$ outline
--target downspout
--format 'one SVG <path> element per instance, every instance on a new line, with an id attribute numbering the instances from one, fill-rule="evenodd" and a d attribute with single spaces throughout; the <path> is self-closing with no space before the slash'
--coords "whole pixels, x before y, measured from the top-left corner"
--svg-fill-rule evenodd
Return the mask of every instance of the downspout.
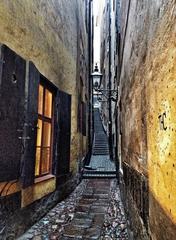
<path id="1" fill-rule="evenodd" d="M 125 24 L 125 28 L 123 42 L 120 55 L 119 62 L 120 68 L 119 79 L 118 77 L 119 81 L 118 87 L 119 85 L 119 91 L 117 96 L 116 105 L 117 110 L 118 108 L 117 117 L 117 121 L 116 125 L 117 129 L 116 128 L 117 134 L 116 139 L 117 151 L 119 150 L 119 137 L 121 133 L 119 128 L 121 123 L 119 123 L 121 120 L 121 103 L 119 107 L 118 100 L 119 96 L 120 96 L 120 99 L 119 99 L 121 102 L 121 98 L 120 94 L 121 94 L 120 90 L 121 82 L 120 83 L 121 79 L 122 67 L 124 56 L 124 52 L 126 40 L 127 30 L 129 21 L 129 17 L 131 4 L 131 0 L 129 0 L 128 4 L 127 15 Z M 117 164 L 118 178 L 118 182 L 120 182 L 120 178 L 119 174 L 120 170 L 120 165 L 119 152 L 117 152 L 117 159 L 116 158 Z"/>
<path id="2" fill-rule="evenodd" d="M 87 165 L 90 160 L 91 153 L 92 149 L 93 135 L 93 116 L 92 95 L 92 81 L 91 77 L 92 69 L 92 32 L 92 0 L 89 0 L 88 3 L 88 91 L 89 101 L 88 112 L 89 110 L 88 119 L 88 156 L 88 160 L 86 163 Z"/>

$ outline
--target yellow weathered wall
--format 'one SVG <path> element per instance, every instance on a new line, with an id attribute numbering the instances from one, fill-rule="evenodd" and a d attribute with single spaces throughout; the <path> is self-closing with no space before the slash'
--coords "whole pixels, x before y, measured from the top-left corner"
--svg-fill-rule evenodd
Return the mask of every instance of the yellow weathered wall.
<path id="1" fill-rule="evenodd" d="M 168 9 L 164 18 L 160 23 L 157 30 L 156 37 L 153 43 L 150 56 L 148 58 L 149 62 L 148 63 L 146 79 L 147 81 L 148 111 L 147 117 L 148 141 L 148 160 L 149 182 L 150 190 L 153 194 L 155 198 L 160 204 L 170 219 L 176 224 L 176 187 L 175 183 L 176 175 L 176 18 L 173 14 L 174 7 Z M 165 124 L 167 128 L 166 130 L 161 130 L 158 116 L 163 113 L 166 113 Z"/>
<path id="2" fill-rule="evenodd" d="M 20 182 L 15 180 L 16 181 L 4 182 L 0 183 L 0 188 L 2 198 L 3 197 L 19 192 L 21 193 L 21 207 L 25 207 L 37 200 L 38 200 L 47 195 L 50 193 L 54 192 L 56 188 L 56 179 L 53 175 L 50 175 L 39 178 L 38 177 L 35 181 L 35 184 L 25 189 L 23 189 Z"/>
<path id="3" fill-rule="evenodd" d="M 132 0 L 129 13 L 129 19 L 126 32 L 126 37 L 122 36 L 125 40 L 124 51 L 122 67 L 120 92 L 122 104 L 122 157 L 123 161 L 128 163 L 135 171 L 149 179 L 149 233 L 152 239 L 161 240 L 174 240 L 176 233 L 176 186 L 175 184 L 176 174 L 176 93 L 176 6 L 175 1 L 151 1 L 153 2 Z M 159 115 L 166 112 L 165 124 L 166 130 L 160 129 Z M 122 8 L 125 16 L 127 11 L 123 7 L 127 7 L 124 2 Z M 134 189 L 138 187 L 133 186 Z"/>
<path id="4" fill-rule="evenodd" d="M 52 1 L 48 0 L 0 0 L 0 42 L 6 45 L 12 49 L 18 54 L 24 58 L 33 62 L 41 73 L 58 87 L 62 90 L 72 95 L 72 101 L 71 146 L 71 171 L 75 168 L 76 161 L 79 155 L 79 136 L 77 132 L 77 87 L 76 83 L 78 75 L 77 61 L 79 63 L 78 48 L 77 44 L 79 37 L 79 32 L 82 31 L 84 35 L 84 41 L 88 41 L 85 35 L 85 10 L 83 6 L 83 1 L 71 0 L 56 0 Z M 85 42 L 85 47 L 84 51 L 87 52 L 87 42 Z M 82 24 L 78 24 L 79 20 Z"/>
<path id="5" fill-rule="evenodd" d="M 37 200 L 41 199 L 43 197 L 52 192 L 54 192 L 56 183 L 56 180 L 53 176 L 52 178 L 42 181 L 36 182 L 35 185 L 32 186 L 22 190 L 21 195 L 21 207 L 25 207 Z"/>

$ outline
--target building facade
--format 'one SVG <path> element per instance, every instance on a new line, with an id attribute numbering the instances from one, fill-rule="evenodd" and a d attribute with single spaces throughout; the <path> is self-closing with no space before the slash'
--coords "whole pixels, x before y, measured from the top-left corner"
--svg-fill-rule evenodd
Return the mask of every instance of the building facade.
<path id="1" fill-rule="evenodd" d="M 104 9 L 103 14 L 101 28 L 101 47 L 100 54 L 101 52 L 100 60 L 101 64 L 100 68 L 103 75 L 102 80 L 102 87 L 104 90 L 104 96 L 102 95 L 101 107 L 101 111 L 104 127 L 109 137 L 109 141 L 111 158 L 115 158 L 116 153 L 117 139 L 117 131 L 116 133 L 117 125 L 117 100 L 118 94 L 117 96 L 118 84 L 118 70 L 117 72 L 118 64 L 118 46 L 117 48 L 118 43 L 119 19 L 119 1 L 112 1 L 106 0 Z"/>
<path id="2" fill-rule="evenodd" d="M 10 236 L 15 237 L 14 232 L 18 235 L 44 214 L 49 209 L 73 189 L 79 181 L 81 167 L 88 152 L 89 142 L 88 110 L 91 100 L 89 78 L 90 71 L 89 46 L 89 25 L 91 21 L 90 8 L 90 1 L 75 1 L 1 1 L 0 6 L 0 105 L 1 130 L 0 137 L 0 210 L 0 233 L 2 237 Z"/>
<path id="3" fill-rule="evenodd" d="M 176 25 L 175 16 L 175 1 L 129 1 L 107 1 L 104 12 L 104 22 L 101 26 L 107 29 L 102 40 L 101 70 L 104 75 L 103 84 L 104 88 L 107 88 L 108 78 L 108 66 L 110 60 L 112 64 L 110 72 L 111 87 L 118 88 L 118 98 L 115 106 L 111 102 L 112 124 L 112 134 L 116 126 L 116 152 L 117 170 L 119 174 L 121 190 L 129 222 L 135 239 L 156 239 L 163 240 L 175 239 L 176 229 L 176 214 L 175 210 L 176 194 L 174 183 L 175 168 L 175 81 L 174 77 L 176 56 L 175 51 L 175 29 Z M 110 120 L 106 104 L 102 109 L 105 125 Z M 113 3 L 116 5 L 116 24 L 114 25 Z M 106 14 L 111 3 L 110 25 L 109 20 Z M 111 41 L 108 45 L 107 31 L 111 32 Z M 111 49 L 111 61 L 106 53 Z M 116 33 L 116 40 L 114 48 L 114 33 Z"/>

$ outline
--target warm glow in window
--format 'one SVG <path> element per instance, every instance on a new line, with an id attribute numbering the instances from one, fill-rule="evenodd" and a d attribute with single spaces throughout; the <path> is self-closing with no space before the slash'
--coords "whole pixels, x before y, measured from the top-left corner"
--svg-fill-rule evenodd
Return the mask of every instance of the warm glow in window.
<path id="1" fill-rule="evenodd" d="M 50 147 L 51 143 L 51 123 L 45 122 L 43 124 L 43 147 Z"/>
<path id="2" fill-rule="evenodd" d="M 43 113 L 43 97 L 44 87 L 41 85 L 39 85 L 39 91 L 38 95 L 39 93 L 38 98 L 38 113 L 41 114 Z"/>
<path id="3" fill-rule="evenodd" d="M 45 106 L 44 115 L 47 117 L 51 118 L 52 114 L 52 93 L 50 92 L 46 89 L 45 92 Z"/>
<path id="4" fill-rule="evenodd" d="M 49 173 L 51 169 L 51 164 L 52 144 L 52 130 L 53 100 L 53 93 L 46 88 L 45 86 L 40 84 L 39 86 L 38 103 L 38 122 L 37 131 L 36 152 L 35 174 L 37 176 L 41 176 Z"/>
<path id="5" fill-rule="evenodd" d="M 42 120 L 38 119 L 37 132 L 37 147 L 41 147 L 42 139 Z"/>

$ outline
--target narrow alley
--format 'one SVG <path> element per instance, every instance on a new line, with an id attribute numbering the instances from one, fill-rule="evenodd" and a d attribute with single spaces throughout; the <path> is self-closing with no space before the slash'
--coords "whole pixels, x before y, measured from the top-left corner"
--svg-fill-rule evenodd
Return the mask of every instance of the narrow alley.
<path id="1" fill-rule="evenodd" d="M 48 239 L 52 240 L 57 239 L 69 240 L 74 239 L 83 239 L 87 240 L 96 239 L 121 239 L 125 240 L 128 239 L 128 235 L 126 227 L 126 221 L 123 206 L 120 197 L 120 192 L 115 180 L 103 179 L 92 179 L 88 180 L 83 180 L 82 182 L 66 200 L 58 204 L 43 218 L 22 236 L 17 240 L 26 240 L 31 239 L 35 240 Z"/>
<path id="2" fill-rule="evenodd" d="M 108 152 L 108 140 L 103 128 L 100 117 L 99 109 L 94 109 L 95 124 L 95 137 L 93 151 L 89 166 L 85 166 L 83 177 L 85 179 L 81 183 L 67 199 L 57 205 L 43 218 L 23 235 L 18 240 L 27 240 L 31 239 L 35 240 L 46 239 L 64 239 L 62 240 L 77 239 L 120 239 L 124 240 L 128 239 L 127 225 L 119 188 L 117 184 L 115 165 L 110 159 Z"/>
<path id="3" fill-rule="evenodd" d="M 0 0 L 0 7 L 0 240 L 143 240 L 176 240 L 176 232 L 176 98 L 176 0 L 8 0 Z"/>

